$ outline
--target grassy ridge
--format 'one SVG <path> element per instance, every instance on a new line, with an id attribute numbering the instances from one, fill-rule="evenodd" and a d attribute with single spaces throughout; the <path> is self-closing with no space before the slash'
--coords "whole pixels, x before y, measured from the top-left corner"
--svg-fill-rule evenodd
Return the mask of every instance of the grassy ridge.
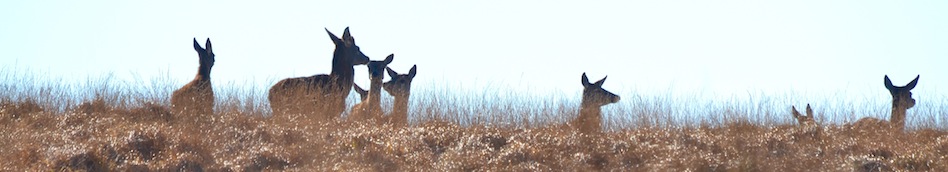
<path id="1" fill-rule="evenodd" d="M 401 127 L 340 121 L 329 123 L 310 122 L 303 116 L 270 118 L 264 94 L 234 83 L 215 83 L 218 100 L 215 115 L 199 118 L 189 118 L 168 112 L 169 96 L 175 82 L 164 79 L 118 81 L 109 77 L 91 78 L 84 84 L 68 84 L 57 79 L 31 78 L 42 74 L 4 72 L 0 78 L 0 146 L 0 171 L 92 170 L 166 170 L 257 171 L 263 169 L 280 169 L 310 171 L 367 171 L 524 170 L 557 171 L 566 169 L 645 170 L 654 169 L 716 171 L 728 170 L 845 171 L 867 169 L 948 171 L 948 136 L 943 129 L 934 129 L 940 122 L 922 123 L 926 119 L 943 119 L 946 110 L 943 104 L 910 113 L 908 122 L 917 124 L 915 129 L 903 133 L 853 131 L 841 123 L 827 122 L 824 127 L 814 131 L 797 128 L 789 118 L 789 108 L 768 108 L 789 106 L 786 100 L 766 97 L 753 100 L 725 101 L 721 104 L 691 102 L 666 96 L 635 95 L 623 97 L 623 102 L 606 107 L 606 126 L 615 130 L 601 135 L 583 135 L 561 124 L 576 114 L 578 102 L 567 95 L 537 96 L 491 91 L 450 92 L 448 88 L 420 89 L 412 95 L 412 127 Z M 828 119 L 847 114 L 828 110 L 822 117 Z M 712 117 L 688 116 L 689 113 L 718 114 Z M 880 113 L 869 116 L 887 117 L 883 109 Z"/>

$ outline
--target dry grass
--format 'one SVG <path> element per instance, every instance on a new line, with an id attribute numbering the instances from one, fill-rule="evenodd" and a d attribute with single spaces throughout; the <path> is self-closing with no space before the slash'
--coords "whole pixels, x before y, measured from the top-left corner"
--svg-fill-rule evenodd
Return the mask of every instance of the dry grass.
<path id="1" fill-rule="evenodd" d="M 575 116 L 578 102 L 565 97 L 503 97 L 495 92 L 463 92 L 454 97 L 442 90 L 421 90 L 412 95 L 412 125 L 407 127 L 345 122 L 318 123 L 306 120 L 305 116 L 286 118 L 269 118 L 264 95 L 232 83 L 217 83 L 218 105 L 215 115 L 202 118 L 183 118 L 168 111 L 171 86 L 134 81 L 127 83 L 112 81 L 110 77 L 90 79 L 89 83 L 77 86 L 42 78 L 30 78 L 33 74 L 4 73 L 0 78 L 0 146 L 0 171 L 146 171 L 250 171 L 273 170 L 316 171 L 565 171 L 584 170 L 636 171 L 652 170 L 685 171 L 856 171 L 871 170 L 948 171 L 948 134 L 942 129 L 930 128 L 940 123 L 920 124 L 905 133 L 871 132 L 852 130 L 842 125 L 830 122 L 815 132 L 796 128 L 790 118 L 788 103 L 785 110 L 761 108 L 765 104 L 782 104 L 782 101 L 752 101 L 729 105 L 691 105 L 697 108 L 683 110 L 667 97 L 629 96 L 622 99 L 629 102 L 607 110 L 608 114 L 629 114 L 633 117 L 608 117 L 612 131 L 601 135 L 584 135 L 562 125 L 567 117 Z M 947 111 L 943 107 L 934 107 L 919 118 L 939 119 Z M 690 112 L 721 113 L 721 117 L 681 117 Z M 163 79 L 153 79 L 153 83 L 174 83 Z"/>

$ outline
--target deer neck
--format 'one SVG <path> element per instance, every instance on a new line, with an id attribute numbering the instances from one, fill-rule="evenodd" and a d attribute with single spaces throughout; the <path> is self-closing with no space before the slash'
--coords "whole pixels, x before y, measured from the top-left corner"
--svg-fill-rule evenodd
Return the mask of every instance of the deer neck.
<path id="1" fill-rule="evenodd" d="M 580 110 L 580 114 L 581 116 L 590 115 L 600 115 L 601 113 L 601 107 L 597 105 L 591 104 L 593 103 L 583 102 L 581 105 Z"/>
<path id="2" fill-rule="evenodd" d="M 370 87 L 368 99 L 369 105 L 371 108 L 380 109 L 380 100 L 382 89 L 382 78 L 380 77 L 371 77 Z"/>
<path id="3" fill-rule="evenodd" d="M 195 80 L 205 81 L 209 81 L 210 79 L 210 73 L 211 69 L 210 67 L 200 66 L 197 74 L 195 78 Z"/>
<path id="4" fill-rule="evenodd" d="M 908 108 L 901 106 L 896 103 L 893 103 L 893 105 L 890 119 L 892 124 L 894 125 L 894 127 L 900 130 L 904 128 L 905 123 L 905 119 L 907 111 Z"/>
<path id="5" fill-rule="evenodd" d="M 342 46 L 337 46 L 333 56 L 332 65 L 332 70 L 330 74 L 333 78 L 338 79 L 342 83 L 336 83 L 341 85 L 345 88 L 350 88 L 354 80 L 354 68 L 352 63 L 352 59 L 345 54 L 346 47 Z M 349 87 L 345 87 L 346 84 Z"/>
<path id="6" fill-rule="evenodd" d="M 408 93 L 403 95 L 398 95 L 394 97 L 393 109 L 392 113 L 407 114 L 408 110 L 408 101 L 409 97 Z"/>

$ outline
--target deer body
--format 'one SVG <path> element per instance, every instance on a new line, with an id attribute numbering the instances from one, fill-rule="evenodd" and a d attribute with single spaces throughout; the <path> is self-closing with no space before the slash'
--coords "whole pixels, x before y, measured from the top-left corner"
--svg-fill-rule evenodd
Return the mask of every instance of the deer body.
<path id="1" fill-rule="evenodd" d="M 268 98 L 274 115 L 310 113 L 315 113 L 317 120 L 324 121 L 334 119 L 344 111 L 346 106 L 345 100 L 349 93 L 354 81 L 354 71 L 353 66 L 368 63 L 368 59 L 355 44 L 354 40 L 350 34 L 347 27 L 341 39 L 326 30 L 336 47 L 333 56 L 331 73 L 327 75 L 323 74 L 306 77 L 291 78 L 285 79 L 280 81 L 270 88 Z"/>
<path id="2" fill-rule="evenodd" d="M 417 72 L 417 66 L 413 65 L 408 74 L 399 74 L 390 68 L 385 68 L 391 79 L 390 81 L 383 84 L 384 89 L 392 96 L 394 97 L 393 109 L 388 117 L 388 122 L 397 125 L 407 125 L 408 121 L 408 108 L 411 84 L 411 83 Z"/>
<path id="3" fill-rule="evenodd" d="M 893 85 L 890 79 L 885 75 L 885 86 L 889 91 L 893 98 L 892 105 L 892 109 L 890 119 L 891 120 L 887 122 L 884 120 L 868 117 L 863 118 L 854 123 L 851 127 L 858 129 L 891 129 L 897 131 L 903 131 L 904 129 L 907 109 L 912 108 L 916 103 L 915 99 L 912 96 L 911 90 L 916 86 L 919 76 L 906 85 L 901 87 Z"/>
<path id="4" fill-rule="evenodd" d="M 580 109 L 579 116 L 571 122 L 571 125 L 578 128 L 580 132 L 589 134 L 600 133 L 601 131 L 601 124 L 602 120 L 601 113 L 601 106 L 618 102 L 620 97 L 602 88 L 604 82 L 606 77 L 594 83 L 590 83 L 585 73 L 582 74 L 582 83 L 584 87 L 583 95 Z"/>
<path id="5" fill-rule="evenodd" d="M 353 86 L 363 99 L 361 102 L 353 106 L 349 118 L 352 120 L 370 120 L 375 121 L 379 120 L 382 116 L 380 101 L 381 101 L 382 81 L 384 78 L 384 73 L 382 72 L 388 64 L 392 62 L 394 55 L 388 55 L 384 61 L 370 61 L 367 66 L 370 79 L 370 90 L 366 91 L 355 85 Z"/>
<path id="6" fill-rule="evenodd" d="M 214 100 L 215 102 L 214 95 L 210 79 L 210 72 L 215 60 L 210 40 L 208 39 L 205 44 L 205 48 L 201 48 L 195 37 L 193 45 L 199 56 L 199 67 L 198 72 L 193 80 L 179 89 L 174 91 L 171 98 L 172 108 L 173 112 L 177 114 L 199 114 L 204 115 L 213 114 Z"/>

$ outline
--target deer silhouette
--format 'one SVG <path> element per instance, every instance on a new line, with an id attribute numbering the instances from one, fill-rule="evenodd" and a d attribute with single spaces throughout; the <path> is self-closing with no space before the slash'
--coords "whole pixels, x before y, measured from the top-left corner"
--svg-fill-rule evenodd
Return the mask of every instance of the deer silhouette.
<path id="1" fill-rule="evenodd" d="M 887 75 L 884 78 L 884 82 L 885 86 L 890 93 L 893 99 L 890 120 L 889 122 L 877 118 L 867 117 L 861 119 L 854 123 L 852 127 L 858 129 L 889 129 L 897 131 L 903 131 L 904 129 L 907 109 L 912 108 L 916 103 L 915 99 L 912 96 L 911 90 L 915 87 L 920 76 L 917 77 L 906 85 L 901 87 L 892 85 L 892 82 Z"/>
<path id="2" fill-rule="evenodd" d="M 394 54 L 388 56 L 382 61 L 371 61 L 367 64 L 370 81 L 370 90 L 366 91 L 354 84 L 354 88 L 358 94 L 359 93 L 363 101 L 353 106 L 349 118 L 352 120 L 370 120 L 375 121 L 380 120 L 382 116 L 381 105 L 380 106 L 382 88 L 384 76 L 383 70 L 385 70 L 386 66 L 393 61 Z"/>
<path id="3" fill-rule="evenodd" d="M 394 97 L 393 109 L 391 113 L 388 117 L 388 122 L 397 125 L 407 125 L 408 121 L 408 104 L 410 93 L 411 83 L 417 72 L 417 65 L 413 65 L 407 74 L 399 74 L 390 68 L 386 67 L 387 72 L 391 78 L 390 81 L 384 83 L 383 87 L 390 95 Z"/>
<path id="4" fill-rule="evenodd" d="M 345 100 L 353 86 L 354 80 L 354 65 L 361 65 L 369 62 L 369 58 L 362 53 L 360 49 L 356 44 L 347 27 L 344 32 L 341 39 L 326 29 L 326 31 L 335 45 L 332 63 L 332 70 L 330 74 L 322 74 L 306 77 L 288 78 L 280 81 L 270 88 L 268 98 L 274 115 L 291 114 L 314 114 L 317 121 L 326 121 L 336 119 L 341 113 L 345 111 L 346 105 Z"/>
<path id="5" fill-rule="evenodd" d="M 194 115 L 199 114 L 204 115 L 209 114 L 213 114 L 213 109 L 215 104 L 215 100 L 210 78 L 210 73 L 215 61 L 215 56 L 213 52 L 210 39 L 208 38 L 205 44 L 205 48 L 202 48 L 194 37 L 193 46 L 199 57 L 199 66 L 197 74 L 193 80 L 179 89 L 175 90 L 172 94 L 171 100 L 173 113 L 178 114 L 190 114 Z"/>
<path id="6" fill-rule="evenodd" d="M 607 77 L 605 77 L 594 83 L 590 83 L 585 73 L 582 74 L 582 83 L 584 87 L 579 115 L 579 116 L 571 122 L 571 126 L 578 127 L 580 132 L 589 134 L 600 133 L 601 131 L 601 124 L 602 120 L 601 113 L 601 107 L 609 104 L 619 102 L 620 97 L 602 88 L 602 86 Z"/>

